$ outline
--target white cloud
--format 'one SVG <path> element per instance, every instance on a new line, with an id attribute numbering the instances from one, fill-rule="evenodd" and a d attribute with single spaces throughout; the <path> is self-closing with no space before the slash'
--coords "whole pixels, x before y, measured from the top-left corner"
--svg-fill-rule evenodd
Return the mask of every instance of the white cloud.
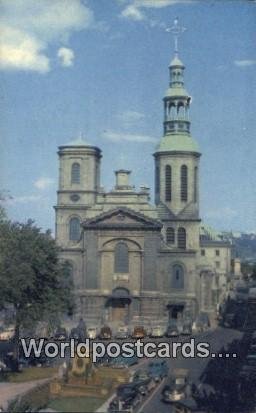
<path id="1" fill-rule="evenodd" d="M 223 207 L 221 208 L 217 208 L 213 210 L 210 210 L 205 213 L 206 218 L 211 219 L 211 218 L 216 219 L 225 219 L 234 218 L 238 216 L 238 211 L 234 210 L 233 208 L 227 207 Z"/>
<path id="2" fill-rule="evenodd" d="M 124 9 L 121 13 L 121 17 L 122 17 L 136 21 L 141 21 L 145 19 L 145 16 L 135 4 L 131 4 L 124 8 Z"/>
<path id="3" fill-rule="evenodd" d="M 1 29 L 0 54 L 0 68 L 5 69 L 11 69 L 32 70 L 44 73 L 48 72 L 50 68 L 49 58 L 43 54 L 46 46 L 43 42 L 41 42 L 36 38 L 10 26 L 2 26 Z"/>
<path id="4" fill-rule="evenodd" d="M 197 0 L 136 0 L 135 3 L 136 4 L 140 7 L 151 8 L 161 8 L 174 5 L 177 4 L 185 4 L 194 2 Z"/>
<path id="5" fill-rule="evenodd" d="M 142 9 L 157 8 L 162 8 L 179 4 L 193 4 L 197 2 L 197 0 L 127 0 L 125 8 L 121 11 L 121 16 L 131 20 L 137 21 L 141 21 L 147 19 L 147 16 L 143 13 Z M 150 20 L 149 21 L 152 27 L 157 25 L 157 22 Z M 122 5 L 126 1 L 119 1 Z"/>
<path id="6" fill-rule="evenodd" d="M 234 63 L 236 66 L 241 67 L 246 67 L 256 65 L 256 60 L 250 59 L 252 60 L 235 60 Z"/>
<path id="7" fill-rule="evenodd" d="M 145 118 L 145 115 L 137 111 L 127 110 L 122 112 L 117 115 L 117 118 L 127 126 L 133 125 Z"/>
<path id="8" fill-rule="evenodd" d="M 34 182 L 34 186 L 39 189 L 42 190 L 48 189 L 48 188 L 54 184 L 54 180 L 50 178 L 45 177 L 41 177 Z"/>
<path id="9" fill-rule="evenodd" d="M 73 66 L 74 56 L 75 56 L 73 50 L 69 48 L 63 47 L 62 47 L 58 50 L 57 55 L 58 57 L 62 66 L 67 67 Z"/>
<path id="10" fill-rule="evenodd" d="M 156 143 L 157 139 L 153 137 L 145 135 L 129 134 L 110 131 L 105 131 L 102 135 L 102 137 L 113 142 L 121 142 L 125 141 L 129 142 L 146 143 Z"/>
<path id="11" fill-rule="evenodd" d="M 35 203 L 40 201 L 41 203 L 42 197 L 39 195 L 27 195 L 23 196 L 14 196 L 10 199 L 5 202 L 7 205 L 24 204 L 31 203 Z"/>
<path id="12" fill-rule="evenodd" d="M 73 32 L 92 27 L 94 23 L 93 12 L 80 0 L 14 0 L 1 0 L 1 10 L 0 29 L 1 33 L 0 48 L 0 68 L 4 69 L 29 70 L 45 73 L 50 70 L 50 59 L 47 54 L 49 46 L 60 43 L 66 43 Z"/>

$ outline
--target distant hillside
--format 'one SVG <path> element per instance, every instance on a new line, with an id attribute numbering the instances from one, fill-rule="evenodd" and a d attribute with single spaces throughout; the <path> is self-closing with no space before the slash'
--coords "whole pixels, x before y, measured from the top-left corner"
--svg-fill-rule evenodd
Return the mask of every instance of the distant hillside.
<path id="1" fill-rule="evenodd" d="M 256 262 L 256 234 L 252 233 L 251 234 L 243 233 L 228 233 L 224 232 L 221 234 L 223 238 L 229 240 L 232 244 L 233 248 L 232 249 L 232 256 L 241 258 L 242 261 Z"/>

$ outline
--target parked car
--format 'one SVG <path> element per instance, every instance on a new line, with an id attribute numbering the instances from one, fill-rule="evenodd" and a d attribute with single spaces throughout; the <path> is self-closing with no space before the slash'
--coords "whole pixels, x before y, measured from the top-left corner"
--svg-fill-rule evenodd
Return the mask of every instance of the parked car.
<path id="1" fill-rule="evenodd" d="M 120 356 L 110 359 L 108 364 L 112 367 L 117 368 L 129 367 L 138 363 L 138 359 L 136 356 L 130 357 L 125 357 L 120 355 Z"/>
<path id="2" fill-rule="evenodd" d="M 76 341 L 80 340 L 80 335 L 78 329 L 75 327 L 76 328 L 72 328 L 70 334 L 69 338 L 71 339 L 78 340 Z"/>
<path id="3" fill-rule="evenodd" d="M 172 373 L 162 391 L 162 400 L 165 402 L 170 403 L 181 400 L 181 399 L 186 397 L 188 392 L 189 385 L 188 378 L 188 370 L 186 369 L 175 369 Z"/>
<path id="4" fill-rule="evenodd" d="M 87 335 L 89 339 L 96 339 L 97 337 L 97 328 L 95 327 L 88 327 L 87 330 Z"/>
<path id="5" fill-rule="evenodd" d="M 142 326 L 135 326 L 132 333 L 132 338 L 137 339 L 142 339 L 146 337 L 146 331 L 144 327 Z"/>
<path id="6" fill-rule="evenodd" d="M 15 333 L 15 328 L 14 326 L 10 326 L 4 329 L 0 333 L 0 340 L 9 340 L 13 338 Z"/>
<path id="7" fill-rule="evenodd" d="M 99 336 L 100 339 L 111 339 L 112 337 L 112 332 L 109 326 L 103 326 L 100 331 Z"/>
<path id="8" fill-rule="evenodd" d="M 165 377 L 167 377 L 169 369 L 168 370 L 168 366 L 166 360 L 155 360 L 151 362 L 150 363 L 148 367 L 148 373 L 151 378 L 156 382 L 162 381 L 161 380 Z"/>
<path id="9" fill-rule="evenodd" d="M 167 330 L 165 335 L 167 336 L 165 337 L 177 337 L 179 335 L 179 331 L 177 325 L 172 324 L 167 327 Z"/>
<path id="10" fill-rule="evenodd" d="M 182 327 L 181 334 L 184 335 L 191 335 L 192 333 L 192 325 L 189 323 L 184 323 Z"/>
<path id="11" fill-rule="evenodd" d="M 159 326 L 153 326 L 151 330 L 150 336 L 154 338 L 159 338 L 163 337 L 165 332 L 163 327 L 158 325 Z"/>
<path id="12" fill-rule="evenodd" d="M 142 396 L 143 394 L 143 396 L 150 392 L 155 386 L 155 382 L 146 370 L 137 370 L 134 375 L 132 381 L 132 382 L 136 384 L 139 391 Z"/>
<path id="13" fill-rule="evenodd" d="M 250 348 L 253 349 L 255 348 L 256 350 L 256 333 L 255 331 L 252 335 L 250 342 Z"/>
<path id="14" fill-rule="evenodd" d="M 140 394 L 136 384 L 134 383 L 128 383 L 120 385 L 119 385 L 116 391 L 116 397 L 110 402 L 108 410 L 110 412 L 119 412 L 121 411 L 132 412 L 134 408 L 135 407 L 140 403 L 141 399 L 142 396 Z"/>
<path id="15" fill-rule="evenodd" d="M 68 335 L 66 329 L 64 328 L 58 328 L 55 333 L 53 337 L 54 340 L 57 341 L 64 341 L 68 339 Z"/>
<path id="16" fill-rule="evenodd" d="M 246 360 L 245 358 L 245 363 L 242 367 L 242 370 L 240 370 L 244 373 L 252 373 L 256 372 L 256 355 L 247 355 Z"/>
<path id="17" fill-rule="evenodd" d="M 8 371 L 7 365 L 3 362 L 5 361 L 0 360 L 0 373 L 7 371 Z"/>
<path id="18" fill-rule="evenodd" d="M 129 337 L 129 333 L 128 328 L 127 326 L 119 326 L 115 335 L 115 338 L 118 339 L 127 339 Z"/>

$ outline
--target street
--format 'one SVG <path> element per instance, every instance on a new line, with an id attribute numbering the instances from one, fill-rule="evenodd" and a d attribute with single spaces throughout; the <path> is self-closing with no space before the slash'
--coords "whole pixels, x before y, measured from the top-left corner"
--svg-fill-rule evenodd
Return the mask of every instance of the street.
<path id="1" fill-rule="evenodd" d="M 217 353 L 222 347 L 236 339 L 242 338 L 242 333 L 234 330 L 218 328 L 215 330 L 206 332 L 201 334 L 196 337 L 196 342 L 203 341 L 209 342 L 211 347 L 211 351 Z M 210 359 L 208 358 L 194 358 L 186 359 L 180 356 L 175 359 L 168 360 L 170 371 L 175 368 L 184 368 L 189 369 L 191 382 L 198 383 L 201 375 L 205 369 Z M 172 409 L 170 404 L 166 404 L 161 401 L 161 392 L 164 382 L 162 382 L 158 388 L 145 400 L 138 410 L 138 413 L 159 413 L 171 413 Z M 186 341 L 189 339 L 185 338 L 181 341 Z"/>

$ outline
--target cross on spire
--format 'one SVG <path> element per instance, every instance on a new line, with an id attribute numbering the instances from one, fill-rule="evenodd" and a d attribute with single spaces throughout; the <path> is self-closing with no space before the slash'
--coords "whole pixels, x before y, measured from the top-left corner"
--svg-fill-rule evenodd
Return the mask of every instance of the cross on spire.
<path id="1" fill-rule="evenodd" d="M 176 17 L 174 21 L 174 23 L 172 27 L 166 29 L 166 31 L 172 33 L 174 37 L 174 49 L 175 55 L 178 55 L 178 40 L 179 36 L 183 34 L 187 29 L 186 28 L 179 25 L 179 21 L 177 17 Z"/>

